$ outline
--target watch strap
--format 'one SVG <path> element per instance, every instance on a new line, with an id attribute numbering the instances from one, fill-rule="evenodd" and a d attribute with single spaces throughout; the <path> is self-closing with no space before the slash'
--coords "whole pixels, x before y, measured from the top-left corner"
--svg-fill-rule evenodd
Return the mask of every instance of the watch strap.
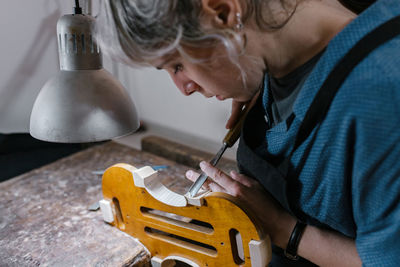
<path id="1" fill-rule="evenodd" d="M 306 224 L 302 222 L 298 221 L 297 222 L 291 234 L 286 248 L 284 251 L 284 255 L 288 258 L 292 260 L 296 260 L 300 257 L 297 254 L 298 246 L 300 242 L 301 238 L 306 226 Z"/>

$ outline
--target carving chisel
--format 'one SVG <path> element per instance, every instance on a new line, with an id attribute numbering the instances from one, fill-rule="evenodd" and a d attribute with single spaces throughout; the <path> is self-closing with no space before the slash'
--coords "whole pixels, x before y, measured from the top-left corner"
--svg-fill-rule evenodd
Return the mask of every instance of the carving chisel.
<path id="1" fill-rule="evenodd" d="M 228 147 L 232 147 L 236 142 L 240 136 L 242 126 L 246 116 L 252 105 L 252 104 L 248 105 L 247 105 L 245 109 L 243 109 L 237 122 L 233 128 L 229 130 L 223 140 L 223 145 L 215 156 L 210 162 L 211 166 L 216 166 L 216 165 L 222 156 L 225 151 Z M 191 197 L 193 197 L 197 194 L 201 187 L 205 182 L 208 176 L 204 173 L 202 173 L 192 185 L 188 191 Z"/>

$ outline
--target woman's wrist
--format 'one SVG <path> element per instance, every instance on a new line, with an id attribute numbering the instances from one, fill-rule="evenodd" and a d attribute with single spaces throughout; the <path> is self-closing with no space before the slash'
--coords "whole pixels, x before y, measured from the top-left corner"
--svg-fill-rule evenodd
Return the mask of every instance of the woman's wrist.
<path id="1" fill-rule="evenodd" d="M 282 212 L 278 219 L 274 230 L 270 232 L 271 241 L 277 246 L 283 249 L 286 249 L 290 236 L 296 224 L 297 220 L 287 212 Z"/>

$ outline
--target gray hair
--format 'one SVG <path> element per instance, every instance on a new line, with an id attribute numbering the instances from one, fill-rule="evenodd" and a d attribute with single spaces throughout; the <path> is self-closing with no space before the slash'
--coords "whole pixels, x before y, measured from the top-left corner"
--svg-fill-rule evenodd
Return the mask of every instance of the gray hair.
<path id="1" fill-rule="evenodd" d="M 182 56 L 188 56 L 182 46 L 201 47 L 212 47 L 219 43 L 223 44 L 231 61 L 239 67 L 239 56 L 244 52 L 245 42 L 240 34 L 234 29 L 206 29 L 199 23 L 202 15 L 201 0 L 103 0 L 102 8 L 98 17 L 97 34 L 97 39 L 101 46 L 103 51 L 124 62 L 133 65 L 146 65 L 153 60 L 164 56 L 177 50 Z M 295 10 L 296 5 L 291 5 L 290 1 L 296 3 L 296 0 L 244 0 L 245 4 L 242 18 L 243 24 L 252 17 L 260 29 L 269 30 L 280 28 L 289 20 Z"/>

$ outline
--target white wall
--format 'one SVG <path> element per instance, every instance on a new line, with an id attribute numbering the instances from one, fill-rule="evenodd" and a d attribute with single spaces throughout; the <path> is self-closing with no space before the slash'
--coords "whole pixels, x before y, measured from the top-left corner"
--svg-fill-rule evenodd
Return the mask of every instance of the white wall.
<path id="1" fill-rule="evenodd" d="M 0 54 L 0 132 L 6 133 L 11 132 L 27 132 L 29 127 L 29 116 L 33 103 L 35 97 L 41 87 L 50 76 L 56 73 L 58 67 L 56 41 L 56 30 L 54 26 L 61 14 L 63 7 L 61 3 L 66 1 L 37 0 L 35 1 L 24 0 L 26 1 L 9 1 L 2 7 L 8 11 L 1 14 L 0 19 L 1 30 Z"/>
<path id="2" fill-rule="evenodd" d="M 16 1 L 8 1 L 6 5 L 7 11 L 0 16 L 0 33 L 2 37 L 0 43 L 0 133 L 28 132 L 30 112 L 35 98 L 43 84 L 58 71 L 58 55 L 56 41 L 56 22 L 61 15 L 72 12 L 73 0 L 20 0 Z M 165 72 L 150 69 L 136 70 L 122 65 L 111 63 L 106 60 L 105 67 L 114 72 L 126 87 L 135 102 L 142 120 L 153 125 L 158 125 L 162 128 L 170 129 L 178 139 L 196 142 L 197 139 L 204 143 L 205 150 L 210 148 L 209 142 L 214 145 L 219 144 L 226 131 L 224 127 L 230 111 L 230 102 L 220 102 L 216 100 L 210 100 L 196 94 L 185 98 L 175 87 Z M 96 5 L 94 5 L 94 14 L 96 14 Z"/>

